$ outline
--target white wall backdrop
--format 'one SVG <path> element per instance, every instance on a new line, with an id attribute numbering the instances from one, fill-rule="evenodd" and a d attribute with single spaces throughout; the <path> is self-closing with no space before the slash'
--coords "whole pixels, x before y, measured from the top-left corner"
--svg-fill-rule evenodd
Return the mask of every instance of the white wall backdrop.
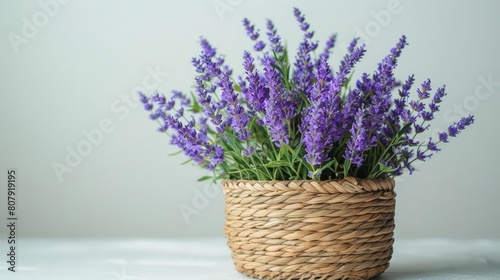
<path id="1" fill-rule="evenodd" d="M 206 36 L 222 53 L 227 54 L 227 61 L 239 71 L 242 51 L 252 46 L 241 25 L 241 19 L 248 17 L 264 30 L 266 17 L 272 19 L 292 50 L 298 45 L 301 35 L 292 13 L 292 6 L 300 7 L 322 43 L 333 31 L 339 34 L 337 55 L 355 35 L 366 41 L 368 52 L 355 72 L 373 71 L 377 63 L 397 41 L 402 34 L 406 34 L 410 45 L 403 52 L 397 73 L 403 79 L 413 72 L 418 83 L 430 77 L 435 88 L 446 83 L 448 94 L 432 127 L 444 129 L 457 117 L 470 113 L 476 115 L 476 124 L 445 146 L 442 152 L 420 166 L 417 174 L 398 179 L 397 222 L 396 237 L 438 237 L 475 238 L 500 237 L 499 213 L 500 185 L 497 178 L 500 153 L 497 136 L 500 99 L 499 17 L 500 1 L 430 1 L 256 1 L 234 0 L 180 1 L 118 1 L 40 0 L 36 1 L 0 1 L 0 134 L 0 219 L 6 220 L 6 172 L 9 167 L 18 169 L 18 236 L 47 237 L 110 237 L 223 236 L 223 195 L 221 190 L 195 181 L 205 173 L 193 166 L 181 165 L 184 156 L 169 157 L 175 148 L 169 145 L 167 137 L 156 132 L 156 125 L 137 103 L 136 92 L 140 88 L 168 92 L 173 89 L 190 90 L 194 73 L 189 60 L 199 52 L 197 41 L 200 35 Z M 191 207 L 193 214 L 188 217 L 182 215 L 178 207 Z M 54 164 L 66 167 L 55 173 Z M 5 227 L 0 227 L 0 233 L 5 235 Z"/>

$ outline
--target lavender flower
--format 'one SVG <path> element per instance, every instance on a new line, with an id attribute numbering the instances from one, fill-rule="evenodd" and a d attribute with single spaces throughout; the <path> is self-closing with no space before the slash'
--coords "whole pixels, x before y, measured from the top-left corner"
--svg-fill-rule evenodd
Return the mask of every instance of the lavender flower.
<path id="1" fill-rule="evenodd" d="M 417 92 L 420 100 L 422 100 L 426 99 L 430 97 L 431 86 L 430 83 L 431 83 L 429 79 L 426 80 L 426 81 L 422 83 L 421 88 L 417 89 Z"/>
<path id="2" fill-rule="evenodd" d="M 433 102 L 434 104 L 438 104 L 442 102 L 442 98 L 447 95 L 445 91 L 445 86 L 438 88 L 436 92 L 433 97 Z"/>
<path id="3" fill-rule="evenodd" d="M 208 169 L 211 169 L 224 161 L 224 151 L 222 147 L 220 146 L 214 146 L 213 151 L 213 155 L 210 162 L 210 168 Z"/>
<path id="4" fill-rule="evenodd" d="M 216 178 L 263 180 L 313 179 L 320 180 L 351 176 L 365 178 L 401 175 L 404 170 L 415 172 L 413 164 L 416 160 L 425 161 L 441 150 L 441 145 L 457 135 L 474 122 L 474 116 L 463 117 L 433 138 L 420 139 L 428 129 L 446 94 L 445 85 L 432 92 L 430 79 L 425 80 L 412 96 L 411 89 L 415 80 L 413 74 L 401 83 L 394 75 L 400 56 L 407 43 L 404 35 L 377 65 L 373 74 L 363 73 L 359 79 L 349 84 L 355 64 L 364 57 L 365 47 L 356 37 L 350 44 L 335 73 L 327 62 L 337 39 L 336 34 L 329 37 L 320 53 L 314 54 L 319 42 L 313 40 L 314 33 L 302 12 L 295 8 L 293 14 L 303 34 L 296 55 L 289 55 L 271 19 L 266 22 L 267 42 L 260 40 L 259 30 L 247 19 L 242 20 L 244 28 L 253 45 L 253 54 L 247 51 L 243 53 L 243 74 L 232 77 L 233 70 L 225 63 L 225 59 L 204 37 L 200 38 L 201 54 L 190 61 L 196 73 L 195 86 L 191 96 L 174 90 L 169 98 L 157 92 L 150 95 L 139 93 L 139 99 L 151 118 L 159 123 L 159 131 L 171 136 L 171 143 L 177 146 L 195 163 L 214 172 Z M 259 66 L 255 65 L 255 56 L 260 61 Z M 291 66 L 288 57 L 294 58 Z"/>
<path id="5" fill-rule="evenodd" d="M 357 89 L 353 89 L 349 91 L 349 92 L 345 100 L 343 108 L 341 110 L 341 124 L 339 130 L 339 134 L 341 133 L 343 134 L 348 131 L 354 122 L 354 117 L 356 113 L 362 104 L 362 98 L 361 91 Z"/>
<path id="6" fill-rule="evenodd" d="M 152 110 L 153 106 L 151 102 L 149 97 L 148 97 L 142 92 L 138 92 L 138 93 L 140 97 L 140 102 L 143 103 L 144 109 L 148 111 Z"/>
<path id="7" fill-rule="evenodd" d="M 222 90 L 222 99 L 226 102 L 227 106 L 227 111 L 231 117 L 229 122 L 232 128 L 236 133 L 239 140 L 242 141 L 247 141 L 250 136 L 250 132 L 247 127 L 249 121 L 248 116 L 245 111 L 242 105 L 238 101 L 238 97 L 234 89 L 233 84 L 230 80 L 230 76 L 228 72 L 222 72 L 218 85 Z"/>
<path id="8" fill-rule="evenodd" d="M 425 104 L 418 100 L 413 100 L 409 103 L 413 111 L 418 112 L 422 112 L 425 108 Z"/>
<path id="9" fill-rule="evenodd" d="M 417 149 L 417 153 L 416 158 L 417 160 L 424 161 L 428 158 L 431 158 L 433 154 L 432 152 L 440 152 L 438 151 L 442 150 L 437 147 L 437 143 L 432 140 L 430 137 L 427 143 L 426 148 L 427 149 L 423 150 L 424 147 L 422 146 Z"/>
<path id="10" fill-rule="evenodd" d="M 244 18 L 243 21 L 242 21 L 245 28 L 246 32 L 250 39 L 254 41 L 258 39 L 259 37 L 259 32 L 255 30 L 255 26 L 253 25 L 251 25 L 250 21 L 246 18 Z"/>
<path id="11" fill-rule="evenodd" d="M 325 45 L 325 47 L 321 55 L 320 54 L 320 59 L 327 59 L 329 58 L 333 48 L 334 48 L 337 38 L 337 34 L 332 34 L 328 39 Z M 318 63 L 319 65 L 319 61 L 318 59 Z"/>
<path id="12" fill-rule="evenodd" d="M 203 49 L 202 54 L 210 59 L 216 56 L 216 49 L 211 46 L 211 45 L 205 38 L 201 37 L 200 39 L 200 43 Z"/>
<path id="13" fill-rule="evenodd" d="M 254 25 L 251 25 L 250 21 L 246 18 L 244 19 L 243 20 L 243 24 L 245 28 L 247 34 L 252 41 L 256 41 L 256 43 L 254 45 L 254 50 L 256 51 L 260 51 L 264 49 L 265 45 L 265 44 L 263 41 L 259 40 L 257 41 L 260 35 L 258 31 L 259 30 L 256 30 Z"/>
<path id="14" fill-rule="evenodd" d="M 301 141 L 305 147 L 307 162 L 313 166 L 318 166 L 330 159 L 328 152 L 332 147 L 334 142 L 340 138 L 343 133 L 339 128 L 341 126 L 340 95 L 340 85 L 338 79 L 332 80 L 331 69 L 324 57 L 320 62 L 316 80 L 310 98 L 311 106 L 305 110 L 300 129 L 302 137 Z M 314 173 L 313 176 L 319 176 L 320 174 Z"/>
<path id="15" fill-rule="evenodd" d="M 262 41 L 257 41 L 259 42 L 255 43 L 254 48 L 255 51 L 260 51 L 264 49 L 265 47 L 265 43 Z"/>
<path id="16" fill-rule="evenodd" d="M 425 131 L 426 129 L 426 128 L 418 124 L 414 124 L 415 134 L 421 133 Z"/>
<path id="17" fill-rule="evenodd" d="M 348 47 L 348 49 L 349 53 L 353 53 L 355 50 L 355 48 L 358 42 L 359 38 L 354 38 L 350 43 Z"/>
<path id="18" fill-rule="evenodd" d="M 347 80 L 347 76 L 351 71 L 354 66 L 363 56 L 366 51 L 364 44 L 356 48 L 357 43 L 357 39 L 354 39 L 351 43 L 349 49 L 350 50 L 349 54 L 345 55 L 344 59 L 340 63 L 339 70 L 336 75 L 336 79 L 339 85 L 344 85 Z"/>
<path id="19" fill-rule="evenodd" d="M 267 28 L 268 32 L 265 34 L 267 34 L 271 49 L 273 52 L 280 53 L 284 51 L 284 48 L 281 43 L 281 39 L 279 35 L 277 35 L 277 30 L 274 25 L 272 21 L 268 19 L 267 22 Z"/>
<path id="20" fill-rule="evenodd" d="M 294 15 L 296 19 L 300 24 L 301 28 L 301 30 L 306 31 L 309 27 L 309 25 L 306 21 L 305 23 L 305 18 L 302 14 L 300 10 L 298 8 L 294 8 Z"/>
<path id="21" fill-rule="evenodd" d="M 308 97 L 312 89 L 312 84 L 314 77 L 314 64 L 311 58 L 311 53 L 318 47 L 318 43 L 311 40 L 315 32 L 308 32 L 309 24 L 305 22 L 305 18 L 300 11 L 296 8 L 294 8 L 294 14 L 296 18 L 299 23 L 301 30 L 305 32 L 303 41 L 300 43 L 299 47 L 298 52 L 295 58 L 296 60 L 294 64 L 296 68 L 294 72 L 292 77 L 293 81 L 296 86 L 295 90 L 296 94 L 303 94 Z"/>
<path id="22" fill-rule="evenodd" d="M 182 149 L 187 156 L 191 158 L 194 162 L 205 166 L 210 169 L 212 165 L 207 160 L 207 158 L 213 156 L 216 151 L 216 155 L 214 162 L 215 164 L 222 155 L 223 157 L 223 151 L 221 147 L 217 145 L 214 145 L 209 142 L 206 134 L 208 130 L 202 130 L 198 131 L 195 127 L 195 123 L 193 119 L 186 124 L 183 124 L 179 119 L 184 111 L 183 107 L 177 109 L 176 118 L 167 112 L 173 109 L 173 107 L 167 103 L 165 97 L 156 93 L 151 99 L 162 113 L 161 116 L 164 123 L 159 130 L 163 132 L 169 129 L 173 130 L 174 134 L 171 139 L 171 143 Z M 150 102 L 150 98 L 144 98 L 142 93 L 141 96 L 141 102 Z M 172 96 L 172 100 L 183 96 L 179 94 Z"/>
<path id="23" fill-rule="evenodd" d="M 437 152 L 441 150 L 438 148 L 436 143 L 432 141 L 432 137 L 431 139 L 430 137 L 427 145 L 427 148 L 428 150 Z"/>
<path id="24" fill-rule="evenodd" d="M 222 116 L 218 111 L 217 105 L 212 101 L 212 97 L 208 93 L 208 91 L 204 84 L 202 80 L 196 77 L 196 91 L 198 99 L 199 104 L 201 104 L 204 108 L 204 113 L 211 121 L 216 126 L 219 133 L 222 133 L 225 129 L 226 124 L 223 123 Z"/>
<path id="25" fill-rule="evenodd" d="M 248 88 L 245 97 L 250 105 L 252 110 L 253 108 L 257 114 L 257 112 L 261 113 L 264 112 L 264 105 L 269 97 L 268 90 L 263 86 L 263 82 L 260 75 L 255 70 L 254 60 L 249 52 L 245 52 L 243 56 L 244 61 L 243 64 L 245 70 L 246 78 L 248 84 Z"/>
<path id="26" fill-rule="evenodd" d="M 378 65 L 377 70 L 373 75 L 372 79 L 365 75 L 360 86 L 358 87 L 368 99 L 370 105 L 368 110 L 370 115 L 369 120 L 369 130 L 373 133 L 377 133 L 383 144 L 387 144 L 388 140 L 383 134 L 377 132 L 383 130 L 383 126 L 390 121 L 390 114 L 388 114 L 391 105 L 392 91 L 397 84 L 393 74 L 393 70 L 397 65 L 397 59 L 400 55 L 403 48 L 407 45 L 404 34 L 394 48 L 392 48 L 390 54 L 385 57 Z M 404 85 L 408 88 L 411 86 L 412 78 Z M 412 116 L 405 116 L 410 120 Z M 403 96 L 407 92 L 402 92 Z"/>
<path id="27" fill-rule="evenodd" d="M 445 132 L 439 132 L 439 141 L 442 142 L 447 143 L 448 141 L 448 134 Z"/>
<path id="28" fill-rule="evenodd" d="M 253 155 L 255 151 L 255 147 L 254 146 L 250 146 L 249 148 L 243 150 L 242 153 L 244 156 L 249 157 Z"/>
<path id="29" fill-rule="evenodd" d="M 420 148 L 416 150 L 418 151 L 417 152 L 416 159 L 417 159 L 421 161 L 425 161 L 426 158 L 429 158 L 433 155 L 431 154 L 426 154 L 424 150 L 423 152 Z"/>
<path id="30" fill-rule="evenodd" d="M 404 123 L 410 123 L 403 120 L 403 114 L 408 114 L 409 111 L 404 112 L 407 105 L 410 90 L 414 82 L 414 75 L 410 75 L 407 79 L 403 84 L 402 87 L 398 92 L 399 94 L 399 98 L 394 99 L 394 108 L 391 112 L 390 116 L 388 118 L 389 122 L 394 125 L 395 131 L 392 131 L 392 133 L 386 133 L 390 138 L 401 129 L 400 122 L 402 119 Z M 408 117 L 405 118 L 408 122 Z M 386 127 L 385 129 L 387 129 L 387 125 Z"/>
<path id="31" fill-rule="evenodd" d="M 421 113 L 422 119 L 425 121 L 429 121 L 433 119 L 434 117 L 432 112 L 427 112 L 425 111 Z"/>
<path id="32" fill-rule="evenodd" d="M 403 111 L 400 116 L 404 124 L 412 124 L 416 122 L 416 116 L 412 115 L 413 114 L 409 111 L 411 110 L 403 110 Z"/>
<path id="33" fill-rule="evenodd" d="M 339 71 L 336 74 L 334 78 L 335 83 L 338 87 L 337 94 L 339 94 L 341 89 L 347 81 L 347 77 L 354 66 L 363 56 L 365 52 L 364 45 L 356 48 L 355 47 L 357 43 L 357 39 L 355 39 L 351 42 L 350 47 L 352 51 L 348 54 L 344 56 L 343 60 L 340 63 Z M 335 139 L 335 141 L 341 140 L 338 138 L 345 133 L 351 126 L 354 120 L 354 116 L 358 108 L 360 108 L 362 99 L 361 92 L 360 90 L 351 90 L 348 95 L 346 99 L 345 105 L 342 111 L 342 114 L 344 118 L 342 121 L 339 121 L 340 125 L 337 129 L 338 129 L 338 135 Z M 357 83 L 360 85 L 367 85 L 367 83 Z M 367 78 L 367 75 L 363 75 L 363 77 Z"/>
<path id="34" fill-rule="evenodd" d="M 265 108 L 265 117 L 264 124 L 268 127 L 272 139 L 276 142 L 278 146 L 282 143 L 289 144 L 288 126 L 287 121 L 294 117 L 296 114 L 296 105 L 294 101 L 294 96 L 286 91 L 283 85 L 281 74 L 273 67 L 273 60 L 268 57 L 264 61 L 264 73 L 266 88 L 269 93 L 269 98 L 265 100 L 264 106 Z"/>
<path id="35" fill-rule="evenodd" d="M 459 121 L 448 127 L 448 136 L 455 137 L 463 130 L 468 126 L 474 123 L 474 117 L 471 115 L 467 116 L 469 117 L 464 117 L 459 120 Z"/>
<path id="36" fill-rule="evenodd" d="M 399 41 L 394 48 L 391 49 L 391 54 L 394 58 L 398 58 L 400 55 L 402 50 L 407 44 L 406 40 L 406 36 L 404 34 L 400 39 Z"/>
<path id="37" fill-rule="evenodd" d="M 367 133 L 363 123 L 364 117 L 364 112 L 363 108 L 359 108 L 357 112 L 355 117 L 355 121 L 350 131 L 351 137 L 347 143 L 347 147 L 344 154 L 345 159 L 349 160 L 350 162 L 354 164 L 358 167 L 362 165 L 363 161 L 364 161 L 363 154 L 369 147 L 369 141 Z"/>
<path id="38" fill-rule="evenodd" d="M 295 91 L 298 94 L 302 93 L 306 96 L 309 96 L 312 89 L 312 83 L 314 76 L 313 72 L 314 68 L 314 65 L 311 58 L 310 51 L 309 42 L 305 41 L 300 44 L 298 53 L 294 65 L 296 68 L 293 74 L 293 81 L 296 86 Z"/>

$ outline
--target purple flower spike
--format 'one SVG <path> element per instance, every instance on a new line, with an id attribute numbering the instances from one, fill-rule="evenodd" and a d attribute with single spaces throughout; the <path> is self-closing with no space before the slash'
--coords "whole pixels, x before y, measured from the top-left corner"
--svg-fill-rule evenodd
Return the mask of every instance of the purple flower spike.
<path id="1" fill-rule="evenodd" d="M 448 127 L 448 136 L 455 137 L 463 130 L 468 126 L 474 123 L 474 116 L 470 115 L 468 117 L 464 117 L 459 120 L 459 122 L 455 123 L 452 125 Z"/>
<path id="2" fill-rule="evenodd" d="M 143 103 L 144 108 L 148 111 L 152 110 L 153 106 L 149 99 L 144 93 L 140 92 L 137 94 L 139 94 L 141 103 Z"/>
<path id="3" fill-rule="evenodd" d="M 417 112 L 422 112 L 425 108 L 425 104 L 420 101 L 412 101 L 414 100 L 410 101 L 410 103 L 409 103 L 412 109 Z"/>
<path id="4" fill-rule="evenodd" d="M 396 130 L 399 130 L 400 128 L 399 124 L 406 106 L 407 106 L 408 96 L 409 98 L 409 92 L 414 81 L 414 76 L 412 75 L 408 77 L 408 78 L 403 84 L 401 89 L 398 91 L 399 93 L 400 98 L 398 98 L 394 99 L 394 103 L 395 107 L 392 111 L 390 116 L 389 121 L 394 124 Z"/>
<path id="5" fill-rule="evenodd" d="M 441 150 L 437 147 L 437 146 L 435 142 L 432 141 L 432 137 L 431 139 L 430 137 L 427 145 L 427 148 L 431 151 L 437 152 Z"/>
<path id="6" fill-rule="evenodd" d="M 311 40 L 314 35 L 314 31 L 312 31 L 308 32 L 310 25 L 305 21 L 305 17 L 298 8 L 294 8 L 294 15 L 296 19 L 299 23 L 299 26 L 302 31 L 304 31 L 304 40 L 309 41 Z M 315 50 L 318 45 L 319 44 L 315 43 L 310 42 L 310 51 L 311 51 Z"/>
<path id="7" fill-rule="evenodd" d="M 437 104 L 433 102 L 429 104 L 429 109 L 430 109 L 432 113 L 439 111 L 439 107 L 440 106 L 436 105 Z"/>
<path id="8" fill-rule="evenodd" d="M 414 82 L 414 75 L 410 75 L 403 85 L 402 88 L 399 92 L 400 97 L 405 97 L 405 98 L 409 96 L 409 91 L 411 88 Z"/>
<path id="9" fill-rule="evenodd" d="M 443 97 L 447 95 L 445 91 L 445 87 L 443 84 L 443 87 L 438 88 L 436 92 L 433 97 L 433 103 L 437 103 L 435 104 L 441 103 Z"/>
<path id="10" fill-rule="evenodd" d="M 263 60 L 264 66 L 264 73 L 266 89 L 269 93 L 269 98 L 265 100 L 264 106 L 265 114 L 264 124 L 268 127 L 272 139 L 278 146 L 282 143 L 288 144 L 289 142 L 288 128 L 287 121 L 294 117 L 296 114 L 296 104 L 294 96 L 286 91 L 283 85 L 281 74 L 273 67 L 273 61 L 269 56 Z"/>
<path id="11" fill-rule="evenodd" d="M 426 158 L 430 158 L 432 156 L 430 155 L 425 154 L 425 152 L 420 149 L 419 150 L 418 148 L 416 157 L 418 160 L 425 161 Z"/>
<path id="12" fill-rule="evenodd" d="M 143 104 L 148 103 L 149 99 L 144 93 L 139 91 L 138 93 L 140 100 Z"/>
<path id="13" fill-rule="evenodd" d="M 294 14 L 295 17 L 298 22 L 302 24 L 303 23 L 305 22 L 305 18 L 302 14 L 300 10 L 298 8 L 294 8 L 293 10 Z"/>
<path id="14" fill-rule="evenodd" d="M 272 51 L 279 53 L 284 51 L 284 48 L 281 43 L 281 37 L 277 35 L 277 31 L 272 21 L 268 19 L 267 22 L 267 28 L 268 32 L 266 33 L 268 37 Z"/>
<path id="15" fill-rule="evenodd" d="M 447 143 L 448 141 L 448 134 L 445 132 L 440 132 L 439 135 L 439 141 L 442 142 Z"/>
<path id="16" fill-rule="evenodd" d="M 400 39 L 396 46 L 396 47 L 391 49 L 391 55 L 396 58 L 400 56 L 401 52 L 402 49 L 408 44 L 406 41 L 406 37 L 404 34 Z"/>
<path id="17" fill-rule="evenodd" d="M 254 41 L 258 39 L 259 37 L 259 32 L 255 30 L 255 26 L 253 25 L 251 25 L 250 21 L 246 18 L 243 19 L 243 24 L 245 28 L 246 32 L 250 39 Z"/>
<path id="18" fill-rule="evenodd" d="M 426 130 L 423 126 L 416 124 L 414 124 L 415 133 L 417 134 L 420 133 L 424 132 Z"/>
<path id="19" fill-rule="evenodd" d="M 255 70 L 254 59 L 248 51 L 243 54 L 243 66 L 245 70 L 246 75 L 246 79 L 248 83 L 248 87 L 245 96 L 248 101 L 249 105 L 257 112 L 262 113 L 264 110 L 264 105 L 266 101 L 269 97 L 268 90 L 263 86 L 261 78 L 259 74 Z"/>
<path id="20" fill-rule="evenodd" d="M 252 146 L 251 146 L 248 148 L 243 150 L 242 153 L 244 156 L 249 157 L 254 154 L 255 150 L 256 149 Z"/>
<path id="21" fill-rule="evenodd" d="M 421 114 L 422 119 L 426 121 L 432 121 L 430 120 L 434 119 L 434 117 L 432 113 L 430 112 L 423 111 Z"/>
<path id="22" fill-rule="evenodd" d="M 364 126 L 364 112 L 363 108 L 359 108 L 357 112 L 355 118 L 355 122 L 352 127 L 350 131 L 351 137 L 348 141 L 344 156 L 347 159 L 358 167 L 361 166 L 364 160 L 363 153 L 369 148 L 369 144 L 367 132 Z"/>
<path id="23" fill-rule="evenodd" d="M 222 147 L 220 146 L 216 146 L 214 147 L 213 156 L 211 160 L 211 165 L 215 166 L 223 162 L 224 160 L 224 151 Z"/>
<path id="24" fill-rule="evenodd" d="M 208 57 L 209 59 L 213 58 L 216 54 L 216 49 L 212 47 L 210 43 L 204 38 L 200 38 L 200 43 L 202 47 L 203 51 L 202 53 Z"/>
<path id="25" fill-rule="evenodd" d="M 236 133 L 237 137 L 240 141 L 246 141 L 250 136 L 250 132 L 247 127 L 249 121 L 248 116 L 243 107 L 238 102 L 238 96 L 234 90 L 233 83 L 230 79 L 230 76 L 228 72 L 224 72 L 221 76 L 218 86 L 222 89 L 222 99 L 226 102 L 227 106 L 227 111 L 231 117 L 228 121 L 231 126 Z"/>
<path id="26" fill-rule="evenodd" d="M 255 43 L 254 48 L 255 51 L 262 51 L 265 47 L 265 43 L 262 41 L 257 41 L 259 42 Z"/>
<path id="27" fill-rule="evenodd" d="M 332 80 L 330 67 L 325 58 L 320 60 L 319 68 L 314 86 L 310 96 L 311 105 L 303 113 L 302 122 L 300 128 L 302 137 L 301 141 L 305 146 L 307 162 L 313 166 L 317 166 L 329 160 L 328 151 L 332 148 L 334 141 L 337 141 L 343 135 L 342 126 L 342 112 L 340 108 L 341 99 L 339 94 L 341 88 L 337 80 Z"/>
<path id="28" fill-rule="evenodd" d="M 448 135 L 452 137 L 455 137 L 459 132 L 458 128 L 454 125 L 450 126 L 448 128 Z"/>
<path id="29" fill-rule="evenodd" d="M 457 126 L 460 130 L 464 130 L 465 128 L 473 123 L 474 123 L 474 117 L 472 115 L 468 115 L 470 116 L 463 118 L 458 122 Z"/>
<path id="30" fill-rule="evenodd" d="M 323 52 L 320 56 L 321 57 L 325 59 L 327 59 L 329 58 L 333 48 L 334 48 L 337 39 L 337 35 L 335 34 L 334 34 L 330 36 L 325 45 L 325 48 Z"/>
<path id="31" fill-rule="evenodd" d="M 421 88 L 418 88 L 417 91 L 420 101 L 426 99 L 430 97 L 431 86 L 431 82 L 430 79 L 428 79 L 422 83 Z"/>
<path id="32" fill-rule="evenodd" d="M 343 86 L 347 80 L 347 78 L 349 74 L 354 66 L 363 56 L 366 51 L 365 49 L 365 45 L 364 44 L 354 49 L 350 53 L 350 54 L 345 55 L 343 59 L 340 63 L 339 71 L 336 74 L 334 79 L 336 80 L 339 86 Z M 355 39 L 354 38 L 353 42 L 357 40 Z"/>
<path id="33" fill-rule="evenodd" d="M 308 97 L 312 89 L 312 82 L 314 78 L 314 72 L 313 74 L 314 66 L 311 57 L 310 53 L 309 44 L 307 41 L 303 41 L 300 45 L 294 66 L 295 66 L 295 70 L 293 74 L 293 81 L 296 86 L 294 90 L 298 93 L 301 93 Z"/>
<path id="34" fill-rule="evenodd" d="M 348 48 L 349 53 L 353 53 L 357 44 L 359 40 L 359 38 L 354 38 L 349 45 Z"/>
<path id="35" fill-rule="evenodd" d="M 408 110 L 404 110 L 401 114 L 400 116 L 402 121 L 406 124 L 415 123 L 416 121 L 416 117 L 412 115 L 410 111 Z"/>

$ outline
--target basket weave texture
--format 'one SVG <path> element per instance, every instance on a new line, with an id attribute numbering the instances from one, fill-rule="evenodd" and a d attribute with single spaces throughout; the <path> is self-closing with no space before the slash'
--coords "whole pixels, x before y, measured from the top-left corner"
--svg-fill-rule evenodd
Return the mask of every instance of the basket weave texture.
<path id="1" fill-rule="evenodd" d="M 388 267 L 392 253 L 395 203 L 394 180 L 389 178 L 373 179 L 357 179 L 349 177 L 340 180 L 320 181 L 305 180 L 287 181 L 262 181 L 224 180 L 222 184 L 225 195 L 226 213 L 225 232 L 236 268 L 241 273 L 255 278 L 288 280 L 295 279 L 308 280 L 347 279 L 368 279 L 380 276 Z"/>

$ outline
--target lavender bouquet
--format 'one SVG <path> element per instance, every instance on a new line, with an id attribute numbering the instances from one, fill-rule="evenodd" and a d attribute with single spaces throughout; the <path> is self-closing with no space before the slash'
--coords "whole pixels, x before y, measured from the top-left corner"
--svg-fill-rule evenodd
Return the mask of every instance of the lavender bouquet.
<path id="1" fill-rule="evenodd" d="M 206 176 L 200 179 L 290 180 L 301 179 L 327 180 L 351 176 L 359 178 L 374 178 L 401 175 L 405 170 L 414 171 L 412 164 L 417 160 L 424 161 L 440 150 L 439 146 L 458 134 L 474 121 L 473 116 L 464 117 L 433 138 L 424 137 L 446 93 L 444 85 L 432 92 L 430 79 L 425 80 L 416 90 L 416 97 L 409 93 L 414 83 L 413 74 L 401 83 L 393 74 L 401 53 L 407 43 L 404 35 L 380 62 L 373 74 L 363 73 L 357 81 L 352 81 L 352 69 L 365 53 L 365 45 L 353 39 L 337 69 L 332 69 L 328 62 L 336 40 L 336 34 L 329 37 L 323 50 L 318 50 L 318 44 L 303 14 L 295 7 L 294 15 L 304 35 L 291 64 L 288 51 L 272 22 L 267 20 L 267 42 L 261 41 L 259 31 L 247 19 L 243 20 L 244 29 L 253 42 L 254 52 L 244 51 L 243 56 L 244 73 L 235 79 L 232 70 L 205 38 L 200 39 L 202 50 L 200 56 L 191 60 L 196 72 L 194 93 L 186 94 L 175 90 L 169 98 L 157 92 L 150 96 L 140 93 L 140 98 L 151 118 L 159 122 L 159 131 L 171 136 L 171 143 L 178 146 L 193 162 L 213 172 L 213 176 Z"/>

